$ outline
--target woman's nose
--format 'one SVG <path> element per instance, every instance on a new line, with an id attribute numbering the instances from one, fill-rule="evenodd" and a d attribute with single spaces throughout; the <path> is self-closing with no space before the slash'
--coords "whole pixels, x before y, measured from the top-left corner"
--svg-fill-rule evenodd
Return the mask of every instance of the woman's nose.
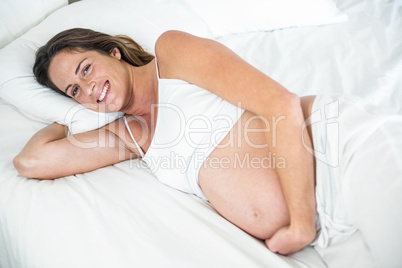
<path id="1" fill-rule="evenodd" d="M 85 84 L 84 82 L 83 89 L 84 91 L 87 96 L 92 96 L 90 95 L 96 94 L 95 91 L 95 83 L 93 82 L 86 82 Z"/>

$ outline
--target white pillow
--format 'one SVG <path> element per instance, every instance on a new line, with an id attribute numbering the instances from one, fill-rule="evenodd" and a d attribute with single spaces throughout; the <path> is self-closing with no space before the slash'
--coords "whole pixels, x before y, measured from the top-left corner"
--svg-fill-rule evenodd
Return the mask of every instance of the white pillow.
<path id="1" fill-rule="evenodd" d="M 346 21 L 348 18 L 337 9 L 335 3 L 331 0 L 204 0 L 200 1 L 194 0 L 181 0 L 190 6 L 192 10 L 196 10 L 198 14 L 208 25 L 215 37 L 244 32 L 261 31 L 267 31 L 284 28 L 302 26 L 322 25 Z"/>
<path id="2" fill-rule="evenodd" d="M 166 30 L 173 29 L 187 31 L 200 36 L 211 36 L 208 28 L 202 20 L 197 18 L 194 13 L 183 13 L 183 18 L 195 18 L 183 24 L 171 11 L 175 10 L 182 11 L 179 3 L 158 0 L 138 1 L 127 1 L 93 0 L 85 0 L 65 7 L 58 10 L 45 19 L 42 23 L 33 28 L 27 33 L 0 51 L 0 97 L 24 112 L 29 113 L 49 123 L 55 121 L 68 126 L 73 134 L 98 128 L 120 117 L 122 113 L 99 114 L 83 107 L 74 101 L 38 84 L 33 76 L 32 69 L 36 50 L 56 34 L 63 30 L 76 27 L 88 28 L 110 34 L 125 34 L 130 36 L 150 52 L 153 53 L 156 39 Z"/>
<path id="3" fill-rule="evenodd" d="M 2 0 L 0 7 L 0 48 L 4 47 L 12 41 L 17 38 L 42 21 L 47 16 L 56 10 L 68 4 L 68 0 Z"/>

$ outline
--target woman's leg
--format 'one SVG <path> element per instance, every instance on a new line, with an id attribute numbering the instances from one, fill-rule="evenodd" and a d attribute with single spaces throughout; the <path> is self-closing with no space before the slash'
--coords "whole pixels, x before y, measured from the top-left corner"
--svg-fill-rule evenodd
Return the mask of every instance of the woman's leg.
<path id="1" fill-rule="evenodd" d="M 317 208 L 320 230 L 319 236 L 313 245 L 330 267 L 341 267 L 344 263 L 360 267 L 394 267 L 402 262 L 402 208 L 402 136 L 402 116 L 386 114 L 383 109 L 369 104 L 360 98 L 353 96 L 348 96 L 337 98 L 326 96 L 318 96 L 315 102 L 311 119 L 314 142 L 314 150 L 317 162 L 316 171 L 317 179 L 316 192 Z M 374 260 L 366 261 L 370 258 Z"/>
<path id="2" fill-rule="evenodd" d="M 350 220 L 360 231 L 370 250 L 374 259 L 379 267 L 401 267 L 402 263 L 402 116 L 394 116 L 386 118 L 370 136 L 351 153 L 346 164 L 343 168 L 341 193 L 345 209 Z"/>

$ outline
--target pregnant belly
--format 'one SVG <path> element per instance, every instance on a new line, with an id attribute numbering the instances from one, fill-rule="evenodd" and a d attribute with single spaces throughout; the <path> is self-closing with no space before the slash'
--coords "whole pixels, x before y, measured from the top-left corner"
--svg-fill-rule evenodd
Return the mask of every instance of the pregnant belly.
<path id="1" fill-rule="evenodd" d="M 280 117 L 271 123 L 246 110 L 240 119 L 215 150 L 207 158 L 199 173 L 199 184 L 205 195 L 217 211 L 224 217 L 242 229 L 254 236 L 261 239 L 268 239 L 279 229 L 289 224 L 289 213 L 276 169 L 286 168 L 286 159 L 272 152 L 271 148 L 276 145 L 275 129 L 280 126 Z M 311 106 L 315 97 L 303 97 L 301 101 L 304 116 L 307 118 L 311 112 Z M 311 138 L 311 129 L 308 130 Z"/>
<path id="2" fill-rule="evenodd" d="M 199 185 L 210 202 L 221 215 L 245 231 L 261 239 L 268 239 L 275 231 L 289 223 L 289 215 L 276 168 L 286 168 L 286 159 L 273 153 L 270 149 L 274 144 L 272 132 L 273 127 L 253 113 L 245 111 L 240 119 L 215 150 L 207 158 L 199 173 Z M 266 134 L 268 134 L 269 145 L 267 141 Z"/>

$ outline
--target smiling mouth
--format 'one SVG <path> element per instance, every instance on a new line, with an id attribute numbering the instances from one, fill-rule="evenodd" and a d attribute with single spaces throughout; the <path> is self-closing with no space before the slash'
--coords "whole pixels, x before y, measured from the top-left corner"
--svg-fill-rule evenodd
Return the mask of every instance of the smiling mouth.
<path id="1" fill-rule="evenodd" d="M 106 82 L 99 97 L 97 101 L 97 103 L 99 103 L 103 101 L 108 91 L 110 85 L 108 80 L 107 82 L 106 80 Z"/>

